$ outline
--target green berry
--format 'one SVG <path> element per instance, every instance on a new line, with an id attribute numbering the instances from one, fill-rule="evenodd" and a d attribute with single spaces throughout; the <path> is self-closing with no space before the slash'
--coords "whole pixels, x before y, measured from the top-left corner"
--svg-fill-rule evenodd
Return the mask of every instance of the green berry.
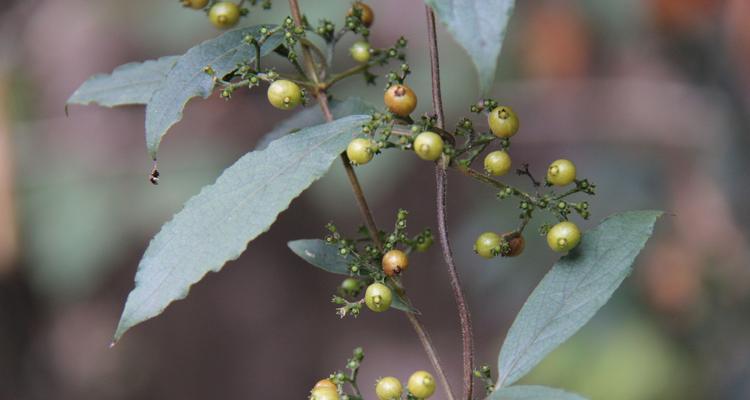
<path id="1" fill-rule="evenodd" d="M 435 392 L 436 384 L 433 376 L 429 373 L 425 371 L 417 371 L 410 376 L 407 385 L 409 392 L 414 396 L 420 399 L 427 399 Z"/>
<path id="2" fill-rule="evenodd" d="M 393 377 L 384 377 L 377 381 L 376 386 L 376 394 L 379 400 L 400 400 L 403 390 L 402 384 L 397 378 Z"/>
<path id="3" fill-rule="evenodd" d="M 360 138 L 356 138 L 351 141 L 348 146 L 346 152 L 348 157 L 353 164 L 358 165 L 363 165 L 368 163 L 373 158 L 375 145 L 370 139 Z"/>
<path id="4" fill-rule="evenodd" d="M 510 171 L 512 164 L 511 159 L 507 152 L 503 151 L 494 151 L 486 155 L 484 162 L 484 167 L 486 172 L 491 175 L 496 176 L 500 176 L 504 175 Z"/>
<path id="5" fill-rule="evenodd" d="M 232 2 L 222 1 L 214 4 L 209 11 L 209 19 L 214 26 L 221 29 L 227 29 L 233 27 L 238 23 L 240 16 L 240 9 L 238 5 Z"/>
<path id="6" fill-rule="evenodd" d="M 284 110 L 288 110 L 294 108 L 300 104 L 302 100 L 302 92 L 299 86 L 290 80 L 275 80 L 268 88 L 267 95 L 269 102 L 275 107 Z"/>
<path id="7" fill-rule="evenodd" d="M 350 50 L 350 54 L 353 59 L 358 63 L 365 64 L 369 61 L 371 56 L 370 51 L 371 47 L 370 44 L 364 41 L 357 41 L 351 46 Z"/>
<path id="8" fill-rule="evenodd" d="M 353 295 L 360 291 L 360 283 L 357 279 L 353 278 L 346 278 L 341 284 L 341 289 L 345 292 Z"/>
<path id="9" fill-rule="evenodd" d="M 210 0 L 181 0 L 182 6 L 187 7 L 195 9 L 202 9 L 208 5 L 209 1 Z"/>
<path id="10" fill-rule="evenodd" d="M 565 186 L 575 181 L 576 177 L 576 167 L 572 162 L 566 159 L 560 159 L 555 161 L 548 167 L 546 179 L 550 183 L 557 186 Z"/>
<path id="11" fill-rule="evenodd" d="M 508 138 L 516 134 L 519 128 L 519 121 L 517 116 L 510 107 L 504 106 L 500 106 L 493 109 L 488 116 L 488 120 L 490 128 L 494 135 L 500 138 Z"/>
<path id="12" fill-rule="evenodd" d="M 443 151 L 444 145 L 443 139 L 437 134 L 433 132 L 421 132 L 416 138 L 414 142 L 414 150 L 418 156 L 424 160 L 434 161 L 440 157 Z"/>
<path id="13" fill-rule="evenodd" d="M 576 247 L 579 243 L 581 239 L 581 233 L 578 227 L 573 223 L 568 221 L 564 221 L 553 226 L 547 233 L 547 243 L 552 250 L 558 252 L 566 252 Z"/>
<path id="14" fill-rule="evenodd" d="M 316 388 L 311 391 L 311 395 L 310 400 L 340 400 L 338 390 L 326 387 L 322 387 L 320 388 Z"/>
<path id="15" fill-rule="evenodd" d="M 476 240 L 474 247 L 475 252 L 482 257 L 489 259 L 494 257 L 499 254 L 500 246 L 502 241 L 501 237 L 497 234 L 493 232 L 485 232 L 480 234 Z"/>
<path id="16" fill-rule="evenodd" d="M 369 309 L 375 312 L 382 312 L 387 310 L 391 305 L 393 298 L 391 289 L 387 286 L 381 283 L 376 282 L 368 286 L 365 295 L 365 303 Z"/>

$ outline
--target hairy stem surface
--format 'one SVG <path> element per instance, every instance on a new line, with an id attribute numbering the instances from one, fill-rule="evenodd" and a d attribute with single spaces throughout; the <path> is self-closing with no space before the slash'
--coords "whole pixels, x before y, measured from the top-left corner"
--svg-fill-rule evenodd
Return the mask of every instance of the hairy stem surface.
<path id="1" fill-rule="evenodd" d="M 473 393 L 473 370 L 474 360 L 473 337 L 471 318 L 453 256 L 448 236 L 446 199 L 447 193 L 447 169 L 449 160 L 444 154 L 437 164 L 435 172 L 436 177 L 438 234 L 444 260 L 448 268 L 451 287 L 457 305 L 461 327 L 463 370 L 463 399 L 471 400 Z M 429 6 L 425 6 L 428 31 L 428 39 L 431 65 L 432 95 L 433 108 L 437 119 L 437 128 L 444 129 L 445 125 L 440 83 L 439 57 L 434 13 Z"/>

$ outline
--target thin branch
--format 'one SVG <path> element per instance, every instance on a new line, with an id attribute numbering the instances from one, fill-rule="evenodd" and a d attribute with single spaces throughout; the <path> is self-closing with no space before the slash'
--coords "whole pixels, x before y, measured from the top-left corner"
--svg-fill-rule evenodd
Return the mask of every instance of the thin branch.
<path id="1" fill-rule="evenodd" d="M 364 218 L 369 232 L 376 246 L 382 251 L 383 247 L 378 230 L 355 172 L 345 152 L 341 156 L 342 161 L 357 201 L 360 211 Z M 454 400 L 453 395 L 446 376 L 433 345 L 424 327 L 415 314 L 407 312 L 407 317 L 412 325 L 430 361 L 445 389 L 448 400 Z M 319 89 L 314 93 L 327 121 L 332 121 L 333 117 L 328 102 L 327 94 L 324 89 Z M 318 76 L 309 50 L 303 44 L 303 56 L 314 80 L 318 84 Z M 299 9 L 298 0 L 289 0 L 289 4 L 295 23 L 301 27 L 301 14 Z"/>
<path id="2" fill-rule="evenodd" d="M 437 213 L 438 227 L 438 235 L 444 259 L 448 268 L 451 286 L 458 310 L 461 327 L 463 368 L 463 399 L 471 400 L 473 393 L 473 374 L 474 356 L 473 333 L 470 313 L 467 305 L 453 256 L 447 230 L 447 208 L 446 204 L 447 186 L 447 168 L 450 160 L 444 155 L 436 166 Z M 430 54 L 432 86 L 432 97 L 433 107 L 437 120 L 437 124 L 440 129 L 444 129 L 444 113 L 442 101 L 440 82 L 439 57 L 434 13 L 429 6 L 425 6 L 428 31 L 428 39 Z"/>

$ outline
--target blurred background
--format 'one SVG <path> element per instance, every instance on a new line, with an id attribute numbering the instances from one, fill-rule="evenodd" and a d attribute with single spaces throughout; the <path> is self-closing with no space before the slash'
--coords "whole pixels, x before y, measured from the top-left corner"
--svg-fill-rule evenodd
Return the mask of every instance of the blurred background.
<path id="1" fill-rule="evenodd" d="M 397 312 L 339 320 L 329 299 L 341 280 L 307 265 L 286 249 L 288 239 L 322 237 L 324 224 L 331 220 L 352 233 L 361 221 L 340 164 L 293 203 L 268 233 L 251 243 L 243 257 L 194 286 L 189 298 L 171 305 L 163 315 L 134 328 L 114 349 L 107 349 L 148 239 L 193 195 L 254 146 L 264 134 L 290 114 L 271 109 L 262 90 L 237 92 L 232 100 L 194 100 L 163 143 L 160 156 L 161 184 L 153 187 L 146 178 L 151 166 L 144 147 L 143 108 L 72 107 L 65 117 L 64 101 L 91 74 L 106 72 L 123 63 L 182 53 L 198 42 L 218 35 L 203 13 L 180 8 L 178 1 L 5 0 L 0 7 L 0 399 L 304 399 L 313 382 L 342 367 L 356 345 L 366 348 L 361 383 L 371 397 L 376 377 L 391 375 L 402 378 L 429 365 L 405 317 Z M 630 278 L 594 320 L 526 377 L 523 382 L 563 387 L 597 400 L 750 399 L 750 279 L 748 245 L 750 178 L 750 2 L 746 0 L 520 0 L 508 31 L 493 97 L 517 110 L 523 125 L 513 147 L 514 162 L 528 162 L 539 176 L 556 157 L 573 158 L 581 174 L 599 184 L 587 229 L 612 212 L 655 207 L 668 211 Z M 451 175 L 449 196 L 451 237 L 474 317 L 478 362 L 494 366 L 505 334 L 522 303 L 556 258 L 532 226 L 525 255 L 513 260 L 483 260 L 471 253 L 474 237 L 485 230 L 506 231 L 516 226 L 516 203 L 497 203 L 493 191 L 457 175 Z M 409 209 L 412 231 L 434 225 L 434 181 L 431 165 L 395 150 L 358 169 L 378 223 L 389 227 L 399 206 Z M 457 389 L 460 382 L 460 346 L 457 316 L 438 249 L 416 256 L 405 280 Z M 429 76 L 422 1 L 370 1 L 376 15 L 371 37 L 375 45 L 386 47 L 404 34 L 409 40 L 410 83 L 421 98 L 418 113 L 429 111 Z M 449 124 L 453 125 L 479 96 L 470 60 L 441 27 L 440 41 Z M 326 17 L 340 24 L 350 2 L 303 0 L 301 5 L 311 21 Z M 371 88 L 357 77 L 334 92 L 340 99 L 355 94 L 380 105 L 384 80 Z M 289 13 L 286 2 L 277 0 L 272 11 L 254 11 L 242 25 L 279 21 Z M 338 57 L 343 69 L 351 64 L 346 51 L 351 39 L 343 43 Z"/>

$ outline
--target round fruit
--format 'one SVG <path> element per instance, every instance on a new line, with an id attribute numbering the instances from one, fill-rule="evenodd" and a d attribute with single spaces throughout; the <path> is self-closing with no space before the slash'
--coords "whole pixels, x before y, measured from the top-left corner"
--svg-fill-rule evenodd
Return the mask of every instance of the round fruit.
<path id="1" fill-rule="evenodd" d="M 354 16 L 354 9 L 360 10 L 360 19 L 363 25 L 367 27 L 371 26 L 374 20 L 374 14 L 371 8 L 366 4 L 362 2 L 355 2 L 352 7 L 347 14 L 349 16 Z"/>
<path id="2" fill-rule="evenodd" d="M 313 390 L 323 388 L 333 389 L 336 390 L 337 388 L 336 384 L 335 384 L 329 379 L 322 379 L 316 383 L 313 389 Z"/>
<path id="3" fill-rule="evenodd" d="M 189 7 L 195 9 L 201 9 L 207 6 L 209 2 L 209 0 L 181 0 L 181 2 L 185 7 Z"/>
<path id="4" fill-rule="evenodd" d="M 277 80 L 270 84 L 267 93 L 268 100 L 274 107 L 285 110 L 291 109 L 299 105 L 302 100 L 302 92 L 299 86 L 295 83 L 291 81 L 281 79 L 283 80 Z"/>
<path id="5" fill-rule="evenodd" d="M 238 5 L 232 2 L 223 1 L 215 3 L 211 8 L 209 12 L 209 19 L 217 28 L 224 29 L 230 28 L 236 25 L 240 17 L 240 9 Z"/>
<path id="6" fill-rule="evenodd" d="M 508 243 L 509 248 L 507 252 L 503 253 L 503 256 L 510 257 L 514 257 L 520 255 L 523 251 L 525 247 L 525 239 L 520 233 L 516 232 L 512 232 L 503 235 L 503 239 Z"/>
<path id="7" fill-rule="evenodd" d="M 499 253 L 502 240 L 500 236 L 493 232 L 485 232 L 480 234 L 476 240 L 474 247 L 474 251 L 479 255 L 485 258 L 489 259 L 495 257 Z"/>
<path id="8" fill-rule="evenodd" d="M 419 239 L 416 245 L 416 250 L 419 252 L 425 252 L 430 248 L 433 243 L 433 237 L 430 235 L 423 237 Z"/>
<path id="9" fill-rule="evenodd" d="M 324 387 L 320 388 L 316 388 L 311 391 L 311 395 L 310 400 L 339 400 L 340 398 L 337 390 L 331 388 Z"/>
<path id="10" fill-rule="evenodd" d="M 350 294 L 354 295 L 359 292 L 361 283 L 356 279 L 354 278 L 346 278 L 341 284 L 341 289 L 348 294 Z"/>
<path id="11" fill-rule="evenodd" d="M 350 49 L 350 53 L 352 58 L 359 63 L 363 64 L 367 63 L 370 59 L 371 54 L 370 53 L 371 48 L 370 44 L 364 41 L 356 41 Z"/>
<path id="12" fill-rule="evenodd" d="M 387 276 L 392 276 L 397 275 L 408 268 L 408 256 L 404 252 L 400 250 L 395 249 L 387 252 L 383 257 L 381 262 L 383 270 Z"/>
<path id="13" fill-rule="evenodd" d="M 403 390 L 402 384 L 397 378 L 393 377 L 384 377 L 377 381 L 376 388 L 376 394 L 379 400 L 400 400 Z"/>
<path id="14" fill-rule="evenodd" d="M 565 221 L 557 224 L 550 229 L 547 234 L 547 243 L 551 249 L 557 252 L 566 252 L 576 247 L 579 243 L 581 239 L 581 233 L 578 227 L 573 222 Z"/>
<path id="15" fill-rule="evenodd" d="M 368 286 L 365 295 L 365 303 L 369 309 L 375 312 L 382 312 L 387 310 L 390 306 L 392 302 L 392 291 L 384 284 L 376 282 Z"/>
<path id="16" fill-rule="evenodd" d="M 411 375 L 408 381 L 407 388 L 411 394 L 420 399 L 425 399 L 430 397 L 434 393 L 436 386 L 435 381 L 432 375 L 425 371 L 417 371 Z"/>
<path id="17" fill-rule="evenodd" d="M 414 142 L 414 150 L 418 156 L 424 160 L 433 161 L 439 159 L 443 151 L 444 143 L 442 138 L 437 134 L 433 132 L 421 132 L 416 138 Z"/>
<path id="18" fill-rule="evenodd" d="M 387 89 L 384 95 L 384 102 L 390 112 L 402 117 L 408 117 L 417 105 L 417 98 L 414 92 L 409 86 L 402 84 L 394 84 Z"/>
<path id="19" fill-rule="evenodd" d="M 517 116 L 510 107 L 504 106 L 498 106 L 491 111 L 488 117 L 489 126 L 494 135 L 500 138 L 508 138 L 516 134 L 519 128 L 519 121 Z"/>
<path id="20" fill-rule="evenodd" d="M 548 182 L 557 186 L 565 186 L 575 181 L 576 177 L 576 167 L 572 162 L 566 159 L 560 159 L 553 162 L 548 168 L 546 177 Z"/>
<path id="21" fill-rule="evenodd" d="M 374 143 L 370 139 L 360 138 L 356 138 L 350 142 L 347 148 L 346 153 L 351 162 L 356 165 L 363 165 L 369 162 L 373 158 L 374 152 L 373 153 Z"/>
<path id="22" fill-rule="evenodd" d="M 485 171 L 491 175 L 496 176 L 501 176 L 506 174 L 511 168 L 512 163 L 510 157 L 506 151 L 494 151 L 486 155 L 484 161 L 484 165 Z"/>

